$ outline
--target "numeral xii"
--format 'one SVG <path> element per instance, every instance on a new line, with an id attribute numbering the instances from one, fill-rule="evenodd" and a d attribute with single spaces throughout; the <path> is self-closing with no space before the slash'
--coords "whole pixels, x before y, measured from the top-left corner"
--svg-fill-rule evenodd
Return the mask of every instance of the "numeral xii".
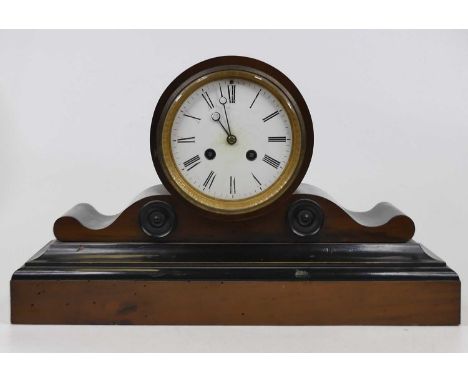
<path id="1" fill-rule="evenodd" d="M 236 85 L 228 85 L 228 99 L 229 103 L 235 103 L 236 91 Z"/>

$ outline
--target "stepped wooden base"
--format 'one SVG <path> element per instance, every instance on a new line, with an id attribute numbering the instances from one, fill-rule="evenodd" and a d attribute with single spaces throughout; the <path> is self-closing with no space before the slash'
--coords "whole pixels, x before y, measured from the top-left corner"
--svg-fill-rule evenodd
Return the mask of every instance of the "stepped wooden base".
<path id="1" fill-rule="evenodd" d="M 457 275 L 440 260 L 423 247 L 414 242 L 402 244 L 236 244 L 187 244 L 183 245 L 136 243 L 71 243 L 51 242 L 25 265 L 14 274 L 11 283 L 11 319 L 13 323 L 28 324 L 124 324 L 269 325 L 457 325 L 460 321 L 460 283 Z"/>

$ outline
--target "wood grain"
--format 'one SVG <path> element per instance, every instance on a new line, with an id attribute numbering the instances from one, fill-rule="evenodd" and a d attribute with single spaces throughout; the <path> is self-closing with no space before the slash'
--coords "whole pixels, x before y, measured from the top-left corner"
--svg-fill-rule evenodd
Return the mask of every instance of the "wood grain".
<path id="1" fill-rule="evenodd" d="M 460 283 L 456 281 L 295 281 L 182 281 L 74 280 L 11 280 L 12 298 L 11 317 L 12 323 L 25 324 L 138 324 L 203 325 L 458 325 L 460 316 Z"/>

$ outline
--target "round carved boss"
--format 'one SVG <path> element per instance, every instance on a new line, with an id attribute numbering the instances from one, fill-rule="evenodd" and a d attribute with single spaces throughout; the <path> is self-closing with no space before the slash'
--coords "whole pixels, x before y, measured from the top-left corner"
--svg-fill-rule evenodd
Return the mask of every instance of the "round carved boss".
<path id="1" fill-rule="evenodd" d="M 140 227 L 144 233 L 153 238 L 162 238 L 170 234 L 176 226 L 176 215 L 171 205 L 162 201 L 152 201 L 147 203 L 140 209 L 139 216 Z"/>

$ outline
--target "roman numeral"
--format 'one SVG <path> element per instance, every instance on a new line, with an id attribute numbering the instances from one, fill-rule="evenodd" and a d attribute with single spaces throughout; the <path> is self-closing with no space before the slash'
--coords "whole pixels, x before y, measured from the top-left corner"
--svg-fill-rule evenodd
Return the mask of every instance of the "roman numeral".
<path id="1" fill-rule="evenodd" d="M 259 184 L 261 190 L 262 183 L 261 185 L 261 183 L 256 176 L 252 173 L 251 174 L 255 181 Z"/>
<path id="2" fill-rule="evenodd" d="M 228 85 L 228 97 L 229 103 L 235 103 L 235 97 L 236 85 Z"/>
<path id="3" fill-rule="evenodd" d="M 286 137 L 282 136 L 284 137 L 268 137 L 268 142 L 286 142 Z"/>
<path id="4" fill-rule="evenodd" d="M 188 137 L 184 138 L 180 138 L 175 141 L 178 143 L 195 143 L 195 137 Z"/>
<path id="5" fill-rule="evenodd" d="M 188 171 L 195 167 L 196 166 L 201 163 L 199 155 L 197 155 L 193 157 L 182 163 L 187 170 Z"/>
<path id="6" fill-rule="evenodd" d="M 197 120 L 201 121 L 200 120 L 202 119 L 191 115 L 190 115 L 183 113 L 184 116 L 190 118 Z"/>
<path id="7" fill-rule="evenodd" d="M 278 169 L 280 162 L 273 158 L 265 154 L 262 160 L 266 163 L 270 165 L 276 169 Z"/>
<path id="8" fill-rule="evenodd" d="M 263 122 L 266 122 L 271 119 L 278 115 L 279 115 L 279 111 L 277 110 L 261 120 L 263 120 Z"/>
<path id="9" fill-rule="evenodd" d="M 202 189 L 204 189 L 208 186 L 209 190 L 210 189 L 213 183 L 216 176 L 216 174 L 212 171 L 211 170 L 208 176 L 203 184 L 204 188 Z"/>
<path id="10" fill-rule="evenodd" d="M 235 177 L 231 176 L 230 177 L 230 194 L 232 195 L 236 193 L 236 184 Z"/>
<path id="11" fill-rule="evenodd" d="M 257 99 L 261 91 L 262 90 L 259 90 L 251 104 L 249 108 L 253 108 L 252 107 Z"/>
<path id="12" fill-rule="evenodd" d="M 215 106 L 214 105 L 210 98 L 208 93 L 204 90 L 202 88 L 202 96 L 206 102 L 209 108 L 211 109 Z"/>

